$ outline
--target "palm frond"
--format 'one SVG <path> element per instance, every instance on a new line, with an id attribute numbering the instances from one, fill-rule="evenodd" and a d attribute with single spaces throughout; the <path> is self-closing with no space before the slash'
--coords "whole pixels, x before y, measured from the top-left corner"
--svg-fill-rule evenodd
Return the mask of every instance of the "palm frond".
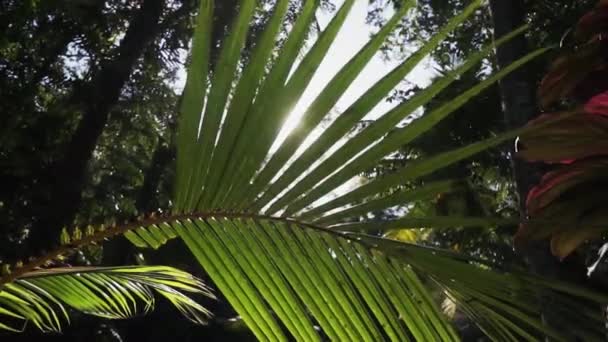
<path id="1" fill-rule="evenodd" d="M 112 319 L 124 319 L 147 313 L 155 306 L 155 295 L 160 295 L 170 302 L 186 317 L 196 323 L 203 324 L 210 316 L 210 312 L 185 294 L 200 294 L 211 298 L 215 298 L 209 288 L 190 274 L 170 267 L 160 266 L 133 266 L 129 267 L 71 267 L 32 271 L 20 275 L 17 279 L 0 287 L 0 328 L 15 331 L 22 330 L 26 323 L 32 324 L 41 330 L 59 332 L 64 324 L 69 323 L 69 308 L 91 315 Z"/>
<path id="2" fill-rule="evenodd" d="M 331 340 L 382 340 L 386 335 L 392 340 L 435 340 L 456 341 L 457 336 L 445 318 L 423 288 L 411 286 L 421 281 L 410 267 L 343 238 L 337 233 L 305 226 L 285 220 L 250 218 L 223 218 L 219 215 L 205 218 L 193 218 L 171 222 L 170 226 L 183 240 L 223 293 L 229 300 L 258 338 L 272 340 L 287 340 L 286 332 L 281 329 L 278 319 L 297 340 L 320 340 L 321 336 L 313 327 L 318 324 Z M 143 247 L 143 238 L 137 242 Z M 268 313 L 275 312 L 276 318 Z"/>
<path id="3" fill-rule="evenodd" d="M 407 0 L 388 23 L 337 73 L 305 111 L 298 126 L 286 138 L 275 153 L 270 151 L 284 122 L 306 90 L 354 4 L 354 0 L 347 0 L 299 63 L 295 63 L 320 2 L 307 0 L 280 51 L 272 51 L 288 1 L 279 1 L 246 66 L 239 62 L 256 1 L 242 0 L 232 28 L 221 47 L 217 63 L 210 69 L 212 0 L 201 0 L 177 136 L 177 174 L 173 215 L 151 218 L 111 230 L 110 236 L 122 233 L 138 247 L 158 248 L 171 238 L 181 238 L 206 272 L 259 340 L 334 340 L 455 341 L 459 339 L 451 324 L 441 311 L 432 295 L 438 293 L 449 298 L 494 341 L 536 340 L 542 335 L 564 340 L 541 322 L 542 297 L 537 295 L 546 289 L 559 293 L 560 309 L 578 308 L 608 301 L 607 297 L 559 283 L 550 283 L 520 272 L 442 251 L 365 235 L 360 231 L 422 226 L 437 227 L 512 224 L 511 220 L 492 218 L 401 218 L 391 222 L 357 222 L 335 225 L 343 219 L 355 219 L 371 211 L 416 200 L 457 187 L 456 182 L 441 182 L 396 195 L 380 196 L 388 190 L 407 181 L 414 180 L 521 134 L 520 130 L 504 133 L 483 141 L 411 163 L 394 174 L 349 189 L 347 193 L 333 199 L 328 197 L 352 178 L 427 131 L 500 79 L 547 50 L 540 48 L 493 75 L 451 101 L 399 128 L 398 124 L 424 106 L 459 77 L 491 54 L 495 47 L 524 32 L 524 27 L 472 54 L 466 61 L 406 102 L 387 112 L 358 134 L 348 134 L 407 75 L 482 4 L 483 0 L 475 0 L 408 59 L 371 87 L 336 119 L 309 147 L 302 146 L 321 122 L 336 113 L 332 109 L 415 2 Z M 57 330 L 56 312 L 39 306 L 64 304 L 83 311 L 123 318 L 135 311 L 134 298 L 149 304 L 151 290 L 167 297 L 190 316 L 205 310 L 171 291 L 204 292 L 196 283 L 158 277 L 150 283 L 111 269 L 77 276 L 72 273 L 24 278 L 24 271 L 7 279 L 1 294 L 8 296 L 0 310 L 6 317 L 30 319 L 45 330 Z M 587 310 L 573 336 L 585 338 L 603 336 L 600 311 Z M 84 304 L 75 288 L 86 287 L 94 299 Z M 10 291 L 25 289 L 37 295 L 27 300 Z M 21 282 L 50 285 L 39 293 Z M 93 239 L 71 242 L 75 248 Z M 157 290 L 160 283 L 172 289 Z M 123 292 L 144 287 L 147 291 Z"/>
<path id="4" fill-rule="evenodd" d="M 288 219 L 252 215 L 210 213 L 168 218 L 153 226 L 181 237 L 201 265 L 259 339 L 288 340 L 289 334 L 299 340 L 320 340 L 323 336 L 313 328 L 318 324 L 324 334 L 332 340 L 381 340 L 387 337 L 391 340 L 446 341 L 458 340 L 458 336 L 432 297 L 432 292 L 442 293 L 456 303 L 457 307 L 471 317 L 495 341 L 537 340 L 541 336 L 550 336 L 557 340 L 568 340 L 542 323 L 541 316 L 544 298 L 538 294 L 550 289 L 559 300 L 559 311 L 566 315 L 583 310 L 585 316 L 571 332 L 572 336 L 601 338 L 603 315 L 596 305 L 608 301 L 608 296 L 555 281 L 549 282 L 521 271 L 444 251 L 361 234 L 328 229 Z M 129 236 L 140 247 L 158 246 L 162 241 L 145 242 L 141 234 L 149 228 L 142 227 Z M 434 222 L 429 218 L 427 223 L 440 225 L 441 219 Z M 584 304 L 572 300 L 573 296 L 582 299 Z M 282 329 L 280 322 L 285 325 L 287 332 Z"/>
<path id="5" fill-rule="evenodd" d="M 335 115 L 334 107 L 392 31 L 406 16 L 415 3 L 407 0 L 381 30 L 324 86 L 322 91 L 303 114 L 298 125 L 273 152 L 272 147 L 286 118 L 301 98 L 355 2 L 346 0 L 299 64 L 295 64 L 319 1 L 307 0 L 285 44 L 272 57 L 270 51 L 287 1 L 278 1 L 266 31 L 261 36 L 248 64 L 238 76 L 237 61 L 251 13 L 250 1 L 240 1 L 243 7 L 220 51 L 221 58 L 211 73 L 206 72 L 211 31 L 197 29 L 193 42 L 193 56 L 184 97 L 196 104 L 195 109 L 184 108 L 178 134 L 177 184 L 173 220 L 167 219 L 132 230 L 126 236 L 138 246 L 159 248 L 168 238 L 180 237 L 253 332 L 260 340 L 287 340 L 290 334 L 298 340 L 319 340 L 323 333 L 332 340 L 453 340 L 459 339 L 436 305 L 427 286 L 440 289 L 495 340 L 516 340 L 556 334 L 541 323 L 539 290 L 549 285 L 529 280 L 525 274 L 497 274 L 495 266 L 446 253 L 361 235 L 361 231 L 381 231 L 397 227 L 493 226 L 517 222 L 496 218 L 401 218 L 391 222 L 358 222 L 336 225 L 344 219 L 365 217 L 368 212 L 416 200 L 456 186 L 453 182 L 431 184 L 411 192 L 381 197 L 384 193 L 406 181 L 412 181 L 519 135 L 521 130 L 504 133 L 487 140 L 411 163 L 396 173 L 349 189 L 345 194 L 331 198 L 332 193 L 383 158 L 419 137 L 504 76 L 548 50 L 542 47 L 492 75 L 444 105 L 413 120 L 399 129 L 398 124 L 426 105 L 453 82 L 492 53 L 495 47 L 526 31 L 521 28 L 475 52 L 460 65 L 406 102 L 385 113 L 356 135 L 348 133 L 426 57 L 484 2 L 475 0 L 409 57 L 344 110 L 308 147 L 303 145 L 321 122 Z M 212 15 L 212 0 L 201 1 L 200 21 Z M 560 289 L 565 297 L 576 294 L 568 287 Z M 600 295 L 585 299 L 596 303 L 606 299 Z M 593 325 L 602 319 L 593 315 Z"/>

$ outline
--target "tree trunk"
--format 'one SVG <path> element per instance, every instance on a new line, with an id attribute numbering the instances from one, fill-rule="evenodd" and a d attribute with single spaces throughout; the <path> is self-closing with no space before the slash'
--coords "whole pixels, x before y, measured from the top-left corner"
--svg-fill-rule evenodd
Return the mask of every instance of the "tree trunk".
<path id="1" fill-rule="evenodd" d="M 99 138 L 108 120 L 110 111 L 117 102 L 124 85 L 127 81 L 136 62 L 147 46 L 156 36 L 160 18 L 164 5 L 164 0 L 146 0 L 131 22 L 117 50 L 116 58 L 103 64 L 87 86 L 75 90 L 68 102 L 76 110 L 81 111 L 82 117 L 68 146 L 62 160 L 58 161 L 50 170 L 52 185 L 48 202 L 43 213 L 40 213 L 29 240 L 30 246 L 35 250 L 47 248 L 57 241 L 61 228 L 67 225 L 71 225 L 79 207 L 82 189 L 86 179 L 86 168 Z"/>
<path id="2" fill-rule="evenodd" d="M 525 66 L 511 73 L 500 81 L 500 87 L 503 110 L 507 127 L 511 129 L 518 128 L 524 125 L 538 113 L 535 95 L 535 81 Z M 496 40 L 524 24 L 525 11 L 522 0 L 503 1 L 499 0 L 491 0 L 490 5 L 493 16 L 494 32 Z M 534 166 L 519 159 L 513 159 L 514 174 L 520 199 L 520 209 L 522 217 L 526 217 L 525 198 L 530 188 L 537 183 L 540 177 L 540 170 Z M 525 37 L 521 35 L 499 47 L 496 51 L 497 64 L 501 69 L 527 54 L 529 50 Z"/>

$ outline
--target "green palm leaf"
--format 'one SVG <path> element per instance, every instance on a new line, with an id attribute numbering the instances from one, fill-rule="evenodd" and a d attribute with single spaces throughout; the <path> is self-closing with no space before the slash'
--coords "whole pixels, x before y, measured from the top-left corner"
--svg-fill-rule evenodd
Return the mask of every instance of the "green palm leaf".
<path id="1" fill-rule="evenodd" d="M 360 97 L 301 155 L 293 156 L 322 120 L 332 114 L 332 108 L 379 49 L 394 27 L 404 18 L 414 1 L 406 1 L 391 20 L 342 68 L 307 109 L 299 124 L 273 155 L 270 150 L 284 122 L 308 86 L 352 8 L 354 0 L 346 0 L 309 51 L 296 63 L 319 2 L 307 0 L 280 51 L 272 51 L 288 1 L 280 0 L 247 65 L 239 61 L 257 2 L 242 0 L 234 23 L 219 51 L 218 61 L 209 68 L 213 0 L 201 0 L 177 134 L 177 178 L 172 215 L 146 219 L 70 243 L 75 247 L 123 233 L 136 246 L 158 248 L 171 239 L 179 237 L 258 339 L 277 341 L 295 340 L 398 341 L 458 341 L 456 332 L 435 301 L 436 296 L 449 298 L 494 341 L 533 340 L 545 335 L 564 340 L 540 320 L 542 301 L 538 294 L 547 288 L 559 294 L 560 306 L 565 311 L 607 301 L 607 297 L 559 283 L 549 283 L 522 273 L 447 252 L 365 235 L 361 231 L 381 231 L 398 227 L 492 226 L 517 223 L 507 219 L 458 217 L 401 218 L 391 222 L 357 222 L 335 225 L 345 219 L 365 216 L 368 212 L 421 199 L 457 188 L 458 182 L 439 182 L 405 193 L 382 197 L 386 191 L 518 136 L 521 131 L 508 132 L 480 142 L 412 163 L 394 174 L 350 189 L 345 195 L 318 204 L 359 173 L 422 134 L 509 73 L 547 50 L 539 48 L 446 104 L 398 129 L 397 124 L 425 105 L 461 75 L 492 53 L 493 48 L 524 32 L 524 27 L 474 53 L 461 65 L 408 101 L 389 111 L 364 130 L 352 136 L 347 133 L 459 25 L 475 12 L 483 1 L 475 0 L 415 53 Z M 140 273 L 118 269 L 51 271 L 34 276 L 22 270 L 5 279 L 1 294 L 0 314 L 12 319 L 29 319 L 45 330 L 58 330 L 63 305 L 105 317 L 130 317 L 136 310 L 135 302 L 141 301 L 145 310 L 154 291 L 166 297 L 197 322 L 205 310 L 178 291 L 209 293 L 184 273 L 168 275 L 144 268 Z M 573 335 L 581 338 L 601 336 L 601 314 L 588 309 Z M 340 141 L 345 144 L 331 152 Z"/>
<path id="2" fill-rule="evenodd" d="M 528 333 L 553 335 L 539 320 L 539 307 L 522 308 L 537 290 L 538 284 L 521 285 L 521 277 L 495 278 L 493 272 L 449 255 L 432 257 L 433 268 L 416 260 L 433 251 L 415 248 L 416 256 L 383 250 L 394 244 L 372 242 L 364 235 L 344 235 L 338 231 L 382 231 L 397 227 L 492 226 L 517 223 L 512 220 L 461 217 L 403 218 L 390 222 L 358 222 L 332 226 L 328 231 L 318 225 L 334 224 L 348 218 L 360 217 L 371 211 L 422 199 L 440 191 L 450 191 L 457 185 L 453 182 L 442 182 L 409 192 L 378 198 L 381 194 L 405 181 L 414 180 L 516 136 L 520 132 L 509 132 L 487 140 L 414 163 L 393 175 L 350 189 L 346 194 L 320 205 L 316 204 L 359 173 L 374 166 L 379 160 L 423 134 L 481 92 L 517 68 L 546 51 L 539 49 L 496 73 L 452 101 L 398 129 L 397 124 L 428 103 L 455 80 L 489 55 L 495 47 L 524 32 L 522 28 L 474 53 L 461 65 L 405 103 L 386 113 L 370 126 L 352 137 L 346 134 L 421 61 L 480 6 L 482 1 L 474 1 L 409 58 L 373 86 L 347 109 L 300 156 L 293 156 L 321 121 L 331 115 L 333 107 L 414 3 L 407 0 L 387 23 L 337 74 L 304 112 L 301 121 L 274 153 L 270 150 L 285 120 L 306 89 L 351 9 L 354 1 L 346 1 L 299 64 L 294 65 L 318 1 L 305 1 L 302 12 L 275 61 L 270 56 L 269 48 L 278 31 L 278 20 L 284 14 L 285 2 L 280 0 L 270 21 L 241 77 L 228 81 L 233 68 L 217 69 L 226 64 L 236 65 L 233 58 L 219 62 L 210 80 L 209 102 L 196 120 L 184 112 L 188 125 L 202 126 L 196 135 L 178 142 L 178 159 L 190 161 L 179 164 L 174 215 L 182 215 L 180 219 L 141 227 L 127 234 L 130 240 L 140 246 L 160 247 L 169 237 L 180 237 L 256 336 L 262 340 L 286 340 L 290 335 L 299 340 L 316 340 L 321 338 L 315 324 L 332 340 L 376 340 L 388 337 L 393 340 L 456 340 L 457 336 L 431 298 L 427 282 L 432 282 L 482 326 L 488 335 L 495 338 L 528 338 Z M 232 49 L 248 23 L 248 15 L 241 13 L 221 50 Z M 230 82 L 235 96 L 213 96 L 213 89 L 221 86 L 225 95 Z M 504 280 L 514 287 L 506 298 L 499 288 Z M 472 274 L 488 282 L 476 287 L 467 280 Z M 209 41 L 209 32 L 197 32 L 194 42 L 205 40 Z M 518 329 L 519 320 L 534 322 L 529 329 Z M 438 266 L 455 262 L 456 273 Z M 343 146 L 329 153 L 330 148 L 341 141 Z M 191 127 L 183 124 L 179 130 L 193 132 Z M 501 298 L 501 307 L 492 301 Z M 472 296 L 478 303 L 468 304 Z M 193 59 L 193 67 L 201 62 Z"/>
<path id="3" fill-rule="evenodd" d="M 163 240 L 148 241 L 142 236 L 153 236 L 148 230 L 161 226 L 182 238 L 195 257 L 259 339 L 264 340 L 288 340 L 289 334 L 299 340 L 321 340 L 324 334 L 332 340 L 381 340 L 456 341 L 458 337 L 432 297 L 431 289 L 456 302 L 459 308 L 477 322 L 487 335 L 497 341 L 535 340 L 544 335 L 560 340 L 568 340 L 542 323 L 541 315 L 543 303 L 538 291 L 544 288 L 554 291 L 564 314 L 585 310 L 585 317 L 571 333 L 575 336 L 602 336 L 603 317 L 600 310 L 593 310 L 593 305 L 608 300 L 607 296 L 589 290 L 584 291 L 560 282 L 549 282 L 517 270 L 508 270 L 501 266 L 447 252 L 366 235 L 325 228 L 283 218 L 274 218 L 248 214 L 210 213 L 178 216 L 166 219 L 151 227 L 141 227 L 127 236 L 139 247 L 158 247 Z M 403 219 L 394 226 L 488 225 L 513 222 L 474 218 L 444 218 L 420 220 Z M 573 301 L 570 296 L 581 297 L 589 306 Z M 316 323 L 321 328 L 322 336 L 313 328 Z M 357 230 L 363 227 L 343 227 Z M 284 324 L 287 331 L 282 330 L 280 322 Z M 376 229 L 385 227 L 381 223 Z"/>
<path id="4" fill-rule="evenodd" d="M 203 325 L 210 316 L 210 312 L 185 294 L 201 294 L 211 298 L 215 298 L 208 288 L 199 280 L 187 273 L 170 267 L 160 266 L 134 266 L 130 267 L 74 267 L 32 271 L 21 275 L 15 281 L 4 284 L 0 290 L 0 329 L 19 331 L 19 322 L 23 328 L 28 321 L 43 331 L 61 331 L 62 324 L 69 323 L 68 307 L 88 314 L 111 319 L 124 319 L 149 312 L 154 307 L 155 294 L 163 297 L 173 304 L 186 318 Z"/>

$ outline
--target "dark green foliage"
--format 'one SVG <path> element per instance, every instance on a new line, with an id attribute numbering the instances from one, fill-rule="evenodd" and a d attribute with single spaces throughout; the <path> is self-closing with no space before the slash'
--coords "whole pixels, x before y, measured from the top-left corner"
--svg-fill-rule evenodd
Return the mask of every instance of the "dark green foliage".
<path id="1" fill-rule="evenodd" d="M 47 240 L 62 227 L 52 225 L 95 221 L 102 217 L 130 217 L 138 211 L 132 199 L 136 198 L 155 150 L 170 146 L 171 138 L 168 134 L 177 99 L 174 84 L 190 34 L 190 18 L 193 8 L 190 2 L 174 2 L 160 13 L 157 30 L 148 25 L 149 31 L 137 33 L 143 39 L 152 43 L 144 46 L 128 62 L 121 40 L 129 23 L 133 24 L 144 9 L 131 2 L 110 1 L 106 2 L 82 2 L 78 7 L 62 2 L 5 2 L 3 12 L 3 56 L 7 56 L 0 68 L 0 83 L 3 89 L 0 113 L 6 121 L 2 128 L 2 145 L 0 155 L 2 185 L 6 183 L 1 200 L 1 230 L 10 237 L 2 249 L 4 256 L 26 255 L 32 252 L 20 248 L 18 253 L 10 249 L 28 233 L 36 235 L 40 229 L 48 230 Z M 82 205 L 66 212 L 63 218 L 50 219 L 60 193 L 58 187 L 74 183 L 76 194 L 64 193 Z M 64 180 L 56 173 L 65 168 L 64 157 L 76 148 L 86 148 L 86 139 L 93 139 L 89 150 L 76 153 L 82 161 L 70 160 L 73 179 Z M 112 73 L 123 80 L 117 82 L 100 76 L 102 72 Z M 106 97 L 105 92 L 118 91 L 117 97 Z M 37 247 L 49 248 L 51 243 L 34 243 Z M 94 121 L 85 127 L 88 118 Z M 84 138 L 79 138 L 78 132 L 83 132 Z M 41 222 L 50 223 L 41 228 Z M 150 6 L 155 1 L 145 1 Z"/>

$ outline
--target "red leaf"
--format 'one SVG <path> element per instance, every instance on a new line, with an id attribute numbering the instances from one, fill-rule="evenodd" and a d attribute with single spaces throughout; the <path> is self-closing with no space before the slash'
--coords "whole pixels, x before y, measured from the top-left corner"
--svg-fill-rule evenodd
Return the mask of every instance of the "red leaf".
<path id="1" fill-rule="evenodd" d="M 603 115 L 608 116 L 608 91 L 607 91 L 595 96 L 589 100 L 586 104 L 584 108 L 587 113 Z"/>
<path id="2" fill-rule="evenodd" d="M 534 215 L 558 198 L 565 192 L 583 183 L 603 179 L 608 171 L 608 158 L 595 158 L 575 162 L 569 165 L 566 165 L 545 174 L 538 185 L 532 188 L 527 197 L 526 204 L 529 215 Z"/>
<path id="3" fill-rule="evenodd" d="M 608 189 L 605 183 L 597 184 L 596 179 L 586 180 L 563 190 L 555 200 L 551 201 L 551 203 L 532 215 L 528 221 L 520 226 L 515 237 L 515 242 L 520 246 L 529 241 L 540 240 L 550 238 L 553 253 L 561 258 L 565 257 L 586 240 L 596 237 L 598 232 L 603 231 L 606 226 L 606 211 L 605 194 Z M 603 177 L 604 173 L 598 178 Z"/>
<path id="4" fill-rule="evenodd" d="M 544 115 L 528 124 L 530 128 L 539 127 L 520 136 L 520 149 L 517 154 L 520 157 L 532 162 L 563 163 L 570 163 L 574 160 L 600 155 L 608 155 L 608 116 L 585 113 L 574 115 L 551 124 L 544 123 L 548 117 L 560 114 Z"/>

